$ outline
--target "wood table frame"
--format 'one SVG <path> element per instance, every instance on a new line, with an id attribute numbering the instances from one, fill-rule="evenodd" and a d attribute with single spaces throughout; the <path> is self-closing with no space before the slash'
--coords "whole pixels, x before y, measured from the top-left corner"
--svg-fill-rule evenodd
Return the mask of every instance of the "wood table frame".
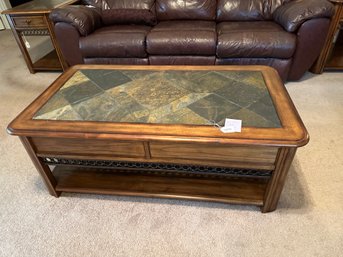
<path id="1" fill-rule="evenodd" d="M 54 0 L 50 1 L 38 0 L 32 1 L 4 11 L 1 13 L 5 14 L 14 36 L 24 58 L 30 73 L 34 73 L 37 71 L 59 71 L 67 69 L 67 65 L 63 58 L 62 53 L 57 42 L 53 27 L 53 24 L 49 18 L 49 14 L 53 8 L 62 7 L 77 2 L 77 0 Z M 54 48 L 53 51 L 44 56 L 35 62 L 33 62 L 27 49 L 22 35 L 39 36 L 49 36 L 50 39 Z"/>
<path id="2" fill-rule="evenodd" d="M 343 23 L 343 0 L 329 0 L 334 4 L 335 8 L 335 12 L 331 20 L 328 33 L 326 39 L 325 43 L 320 54 L 318 58 L 314 64 L 311 69 L 312 72 L 318 74 L 322 73 L 325 70 L 343 70 L 343 50 L 342 46 L 335 51 L 335 42 L 339 33 L 343 33 L 340 23 Z"/>
<path id="3" fill-rule="evenodd" d="M 69 69 L 63 74 L 12 122 L 8 127 L 8 133 L 19 136 L 22 142 L 51 194 L 57 197 L 63 192 L 97 193 L 204 200 L 231 203 L 259 205 L 263 213 L 275 210 L 290 166 L 297 148 L 306 144 L 309 140 L 308 134 L 278 74 L 274 69 L 264 66 L 137 66 L 79 65 Z M 79 69 L 103 69 L 182 70 L 186 69 L 195 70 L 261 71 L 282 124 L 282 128 L 265 128 L 243 127 L 241 133 L 223 134 L 217 127 L 193 125 L 120 123 L 76 121 L 33 120 L 33 116 L 60 87 Z M 213 166 L 219 169 L 252 170 L 270 172 L 267 178 L 246 177 L 242 178 L 234 174 L 225 178 L 193 173 L 186 176 L 175 175 L 168 169 L 172 167 L 181 168 L 191 166 L 197 168 Z M 147 173 L 144 164 L 154 168 Z M 56 165 L 55 170 L 51 169 L 49 165 Z M 135 168 L 124 172 L 129 166 Z M 113 165 L 117 165 L 119 169 L 113 169 Z"/>

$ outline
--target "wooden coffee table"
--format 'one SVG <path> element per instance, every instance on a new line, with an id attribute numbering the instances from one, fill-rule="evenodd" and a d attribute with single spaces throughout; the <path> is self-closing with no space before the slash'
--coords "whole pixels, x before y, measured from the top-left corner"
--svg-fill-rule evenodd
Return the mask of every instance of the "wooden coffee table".
<path id="1" fill-rule="evenodd" d="M 64 73 L 8 126 L 8 132 L 19 137 L 44 181 L 50 193 L 57 197 L 63 192 L 96 193 L 190 199 L 256 205 L 261 207 L 262 213 L 275 210 L 291 163 L 297 148 L 306 144 L 310 138 L 290 98 L 276 71 L 266 66 L 119 66 L 79 65 L 71 68 Z M 242 119 L 243 125 L 241 133 L 223 133 L 213 123 L 223 125 L 225 118 Z"/>

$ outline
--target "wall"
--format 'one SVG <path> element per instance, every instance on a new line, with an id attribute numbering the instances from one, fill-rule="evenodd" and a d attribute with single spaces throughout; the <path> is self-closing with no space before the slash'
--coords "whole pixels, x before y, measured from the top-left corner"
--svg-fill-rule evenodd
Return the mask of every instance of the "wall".
<path id="1" fill-rule="evenodd" d="M 0 12 L 4 10 L 8 10 L 7 9 L 11 8 L 11 6 L 8 0 L 0 0 Z M 2 23 L 0 22 L 0 28 L 3 22 L 4 25 L 6 29 L 10 29 L 9 25 L 5 16 L 6 15 L 1 15 L 0 18 L 1 16 Z"/>

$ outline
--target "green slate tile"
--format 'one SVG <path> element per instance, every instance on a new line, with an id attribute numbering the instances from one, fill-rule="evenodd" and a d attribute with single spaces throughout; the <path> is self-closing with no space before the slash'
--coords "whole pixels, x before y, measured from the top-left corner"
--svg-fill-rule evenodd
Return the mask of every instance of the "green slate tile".
<path id="1" fill-rule="evenodd" d="M 193 92 L 203 93 L 204 92 L 211 93 L 217 90 L 229 85 L 231 81 L 219 74 L 212 72 L 210 72 L 205 75 L 195 79 L 190 82 L 181 84 L 179 85 L 186 89 Z"/>
<path id="2" fill-rule="evenodd" d="M 33 118 L 35 119 L 54 120 L 66 120 L 73 121 L 78 120 L 83 120 L 81 116 L 69 105 L 66 106 L 47 113 L 45 113 L 39 116 Z"/>
<path id="3" fill-rule="evenodd" d="M 211 94 L 200 100 L 188 106 L 189 110 L 190 109 L 197 114 L 210 121 L 212 120 L 218 122 L 228 117 L 230 117 L 230 114 L 234 113 L 240 109 L 240 107 L 234 104 L 229 102 L 222 98 L 216 95 L 212 94 Z"/>
<path id="4" fill-rule="evenodd" d="M 132 121 L 133 114 L 138 111 L 142 111 L 144 108 L 140 105 L 133 99 L 129 96 L 122 96 L 115 99 L 107 93 L 102 94 L 97 96 L 72 106 L 77 111 L 84 120 L 99 121 L 122 122 L 127 122 Z M 143 117 L 146 113 L 142 115 Z"/>
<path id="5" fill-rule="evenodd" d="M 131 79 L 120 71 L 108 70 L 82 70 L 80 71 L 84 74 L 92 81 L 104 90 L 106 90 L 122 84 L 124 84 L 130 81 L 131 81 Z"/>
<path id="6" fill-rule="evenodd" d="M 244 84 L 240 82 L 232 80 L 231 79 L 231 83 L 226 85 L 226 86 L 221 88 L 215 92 L 217 95 L 238 105 L 242 107 L 245 107 L 258 100 L 265 96 L 268 92 L 266 89 L 264 90 L 250 85 Z"/>
<path id="7" fill-rule="evenodd" d="M 156 123 L 169 124 L 187 124 L 206 125 L 211 125 L 211 123 L 206 119 L 197 114 L 191 110 L 187 108 L 184 108 L 168 114 L 155 121 Z"/>
<path id="8" fill-rule="evenodd" d="M 261 89 L 266 89 L 266 87 L 264 79 L 262 73 L 259 71 L 216 71 L 216 73 L 220 74 L 230 79 L 240 82 L 244 84 L 251 85 L 257 87 Z"/>
<path id="9" fill-rule="evenodd" d="M 74 110 L 85 120 L 92 121 L 103 121 L 107 119 L 108 113 L 117 108 L 119 108 L 118 107 L 115 101 L 109 96 L 105 93 L 98 95 L 89 99 L 72 105 Z"/>
<path id="10" fill-rule="evenodd" d="M 159 121 L 164 118 L 163 117 L 172 113 L 175 113 L 180 110 L 185 108 L 191 104 L 205 97 L 210 94 L 204 93 L 192 93 L 184 96 L 175 100 L 174 101 L 162 106 L 158 107 L 149 110 L 149 119 Z M 183 122 L 181 121 L 179 122 L 176 123 L 182 124 Z"/>
<path id="11" fill-rule="evenodd" d="M 114 120 L 124 122 L 132 122 L 136 121 L 133 119 L 139 119 L 145 116 L 148 112 L 147 108 L 146 108 L 138 103 L 135 99 L 124 93 L 122 93 L 115 98 L 115 100 L 118 106 L 118 108 L 109 113 L 108 116 L 111 120 Z"/>
<path id="12" fill-rule="evenodd" d="M 185 90 L 188 92 L 198 93 L 200 91 L 195 90 L 193 90 L 197 88 L 197 83 L 196 83 L 191 80 L 186 79 L 182 77 L 169 77 L 164 79 L 170 83 L 170 84 L 179 89 L 183 91 Z"/>
<path id="13" fill-rule="evenodd" d="M 123 74 L 132 80 L 140 79 L 155 73 L 158 71 L 150 70 L 124 70 L 120 72 L 124 73 Z"/>
<path id="14" fill-rule="evenodd" d="M 61 88 L 60 90 L 63 90 L 69 87 L 70 87 L 74 86 L 83 82 L 89 81 L 89 78 L 79 71 L 77 71 Z"/>
<path id="15" fill-rule="evenodd" d="M 269 95 L 269 94 L 264 97 L 260 99 L 260 100 L 252 104 L 248 107 L 247 108 L 252 111 L 260 115 L 265 118 L 265 119 L 270 121 L 275 124 L 276 124 L 277 127 L 281 127 L 281 124 L 278 116 L 276 112 L 275 108 Z"/>
<path id="16" fill-rule="evenodd" d="M 56 94 L 51 97 L 48 101 L 35 115 L 35 116 L 39 116 L 45 113 L 47 113 L 63 107 L 69 105 L 69 103 L 63 96 L 60 92 L 57 92 Z"/>
<path id="17" fill-rule="evenodd" d="M 136 123 L 144 123 L 142 124 L 148 123 L 148 115 L 139 117 L 135 117 L 134 114 L 132 115 L 131 116 L 126 118 L 127 122 Z M 132 120 L 129 119 L 132 118 Z"/>
<path id="18" fill-rule="evenodd" d="M 265 118 L 258 114 L 252 111 L 245 108 L 244 108 L 229 116 L 233 119 L 238 119 L 242 120 L 242 126 L 245 127 L 269 127 L 271 128 L 278 127 L 277 124 L 276 124 L 269 120 L 266 120 Z"/>
<path id="19" fill-rule="evenodd" d="M 96 86 L 93 82 L 89 81 L 86 81 L 69 87 L 62 90 L 61 89 L 61 93 L 64 97 L 70 104 L 74 104 L 88 99 L 94 96 L 103 92 L 100 88 Z"/>
<path id="20" fill-rule="evenodd" d="M 150 109 L 154 109 L 157 107 L 165 105 L 189 93 L 187 90 L 180 88 L 175 87 L 169 80 L 165 80 L 162 74 L 155 74 L 146 79 L 142 79 L 133 81 L 118 89 L 118 91 L 124 91 L 142 105 Z M 110 90 L 113 95 L 117 94 L 116 90 Z"/>
<path id="21" fill-rule="evenodd" d="M 168 79 L 185 79 L 191 81 L 199 78 L 208 74 L 210 72 L 208 71 L 196 71 L 182 70 L 179 70 L 175 71 L 165 71 L 165 77 Z"/>

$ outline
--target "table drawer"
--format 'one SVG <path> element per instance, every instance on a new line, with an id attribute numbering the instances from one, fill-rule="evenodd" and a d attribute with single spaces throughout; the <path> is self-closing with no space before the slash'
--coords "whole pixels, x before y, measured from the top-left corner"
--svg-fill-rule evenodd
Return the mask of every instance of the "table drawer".
<path id="1" fill-rule="evenodd" d="M 144 146 L 142 142 L 118 141 L 109 140 L 89 139 L 80 139 L 58 138 L 51 138 L 35 137 L 30 140 L 34 147 L 37 154 L 44 155 L 52 155 L 61 156 L 61 155 L 99 157 L 138 157 L 143 158 L 145 155 Z"/>
<path id="2" fill-rule="evenodd" d="M 213 144 L 205 145 L 207 144 L 169 143 L 164 143 L 150 143 L 151 158 L 171 158 L 196 160 L 211 161 L 255 163 L 261 163 L 273 165 L 275 161 L 278 151 L 278 147 L 250 146 L 230 146 L 217 144 Z"/>
<path id="3" fill-rule="evenodd" d="M 38 28 L 47 27 L 47 25 L 44 16 L 18 16 L 16 17 L 12 17 L 13 22 L 15 27 L 18 28 L 33 28 L 37 27 Z"/>

